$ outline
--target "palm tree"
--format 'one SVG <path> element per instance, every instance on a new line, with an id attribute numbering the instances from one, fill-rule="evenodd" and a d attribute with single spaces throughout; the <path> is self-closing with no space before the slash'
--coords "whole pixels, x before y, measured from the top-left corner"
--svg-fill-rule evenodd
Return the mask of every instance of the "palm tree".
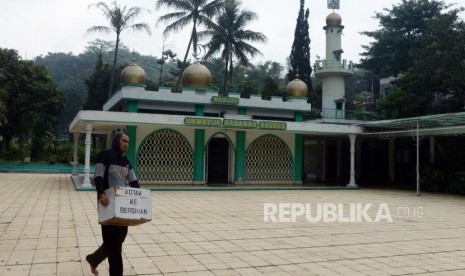
<path id="1" fill-rule="evenodd" d="M 258 18 L 256 14 L 252 11 L 239 9 L 240 2 L 235 0 L 225 0 L 224 7 L 214 21 L 208 19 L 205 23 L 208 29 L 199 33 L 199 38 L 211 37 L 211 39 L 207 44 L 208 50 L 205 56 L 205 59 L 219 52 L 225 63 L 225 70 L 223 86 L 223 94 L 227 94 L 227 81 L 231 86 L 234 68 L 232 59 L 236 57 L 238 65 L 248 66 L 250 63 L 248 56 L 254 57 L 256 55 L 262 53 L 248 42 L 260 42 L 264 43 L 268 40 L 262 33 L 244 29 L 248 23 Z"/>
<path id="2" fill-rule="evenodd" d="M 181 74 L 185 68 L 187 58 L 191 47 L 191 45 L 195 56 L 197 56 L 197 26 L 202 24 L 217 13 L 223 5 L 223 0 L 213 0 L 209 3 L 208 0 L 158 0 L 156 6 L 157 9 L 165 6 L 169 8 L 175 8 L 177 11 L 163 15 L 158 19 L 157 23 L 164 23 L 169 24 L 165 29 L 163 33 L 166 36 L 173 32 L 176 32 L 183 28 L 192 22 L 193 25 L 190 38 L 181 69 Z M 175 89 L 177 91 L 180 83 L 181 75 L 180 76 L 178 78 Z"/>
<path id="3" fill-rule="evenodd" d="M 105 2 L 98 2 L 98 3 L 89 5 L 89 7 L 95 6 L 101 10 L 106 18 L 110 21 L 110 26 L 94 26 L 88 29 L 87 32 L 101 32 L 110 33 L 112 30 L 116 35 L 116 41 L 110 84 L 108 95 L 108 98 L 110 98 L 112 93 L 114 82 L 117 59 L 118 52 L 120 40 L 120 36 L 123 31 L 127 29 L 135 31 L 139 31 L 144 30 L 150 35 L 151 34 L 150 27 L 145 23 L 138 23 L 132 24 L 132 22 L 140 16 L 145 9 L 138 7 L 130 7 L 128 10 L 126 6 L 122 8 L 118 5 L 116 1 L 113 1 L 111 9 Z"/>

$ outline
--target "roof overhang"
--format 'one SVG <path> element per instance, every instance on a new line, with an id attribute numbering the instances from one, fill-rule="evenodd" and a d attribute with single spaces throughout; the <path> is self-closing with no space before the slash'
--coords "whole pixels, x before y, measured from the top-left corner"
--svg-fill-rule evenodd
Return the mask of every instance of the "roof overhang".
<path id="1" fill-rule="evenodd" d="M 69 131 L 73 133 L 86 133 L 86 128 L 91 122 L 92 128 L 92 133 L 108 133 L 116 129 L 123 129 L 129 126 L 167 126 L 193 128 L 211 128 L 209 127 L 202 127 L 189 125 L 185 124 L 185 118 L 191 116 L 156 114 L 120 112 L 106 111 L 80 111 L 70 124 Z M 276 130 L 291 133 L 312 135 L 333 135 L 358 134 L 362 134 L 362 127 L 354 125 L 324 124 L 308 121 L 305 122 L 286 122 L 286 130 Z M 247 131 L 265 131 L 256 129 L 247 129 Z M 220 126 L 215 128 L 223 129 L 226 127 Z M 222 118 L 212 118 L 217 119 L 225 120 Z M 253 120 L 259 122 L 262 120 Z"/>
<path id="2" fill-rule="evenodd" d="M 370 135 L 388 134 L 399 135 L 409 135 L 417 131 L 424 135 L 442 135 L 461 134 L 465 133 L 465 112 L 460 112 L 456 113 L 451 113 L 431 115 L 398 119 L 374 121 L 359 124 L 364 128 L 364 135 Z"/>

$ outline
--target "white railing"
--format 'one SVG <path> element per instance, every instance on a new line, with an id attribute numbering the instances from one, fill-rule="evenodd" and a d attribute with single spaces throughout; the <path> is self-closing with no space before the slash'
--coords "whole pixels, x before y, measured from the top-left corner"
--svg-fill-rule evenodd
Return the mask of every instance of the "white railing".
<path id="1" fill-rule="evenodd" d="M 333 69 L 344 70 L 354 70 L 354 65 L 352 61 L 342 60 L 342 62 L 337 60 L 332 59 L 334 60 L 317 60 L 314 65 L 314 72 L 329 70 Z"/>

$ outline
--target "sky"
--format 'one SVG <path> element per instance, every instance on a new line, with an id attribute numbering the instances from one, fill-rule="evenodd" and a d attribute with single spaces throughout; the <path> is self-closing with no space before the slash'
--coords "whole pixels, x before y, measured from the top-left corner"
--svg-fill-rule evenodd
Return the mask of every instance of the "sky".
<path id="1" fill-rule="evenodd" d="M 76 55 L 83 52 L 88 43 L 97 39 L 115 41 L 116 34 L 86 33 L 87 28 L 98 25 L 110 26 L 98 8 L 88 6 L 99 2 L 86 0 L 3 0 L 0 6 L 0 48 L 15 49 L 23 59 L 29 59 L 52 52 L 72 53 Z M 300 0 L 242 0 L 242 8 L 255 12 L 259 17 L 246 28 L 267 35 L 267 44 L 253 44 L 263 54 L 252 59 L 253 64 L 270 60 L 285 64 L 290 52 L 294 37 L 294 32 L 300 4 Z M 156 0 L 117 0 L 118 5 L 130 7 L 136 6 L 148 9 L 135 23 L 146 22 L 150 27 L 153 34 L 149 35 L 145 32 L 134 32 L 127 30 L 122 33 L 121 40 L 130 50 L 134 50 L 144 55 L 160 56 L 164 44 L 175 52 L 182 60 L 188 43 L 191 26 L 180 32 L 163 37 L 162 33 L 165 25 L 156 23 L 158 17 L 174 10 L 155 9 Z M 335 11 L 342 16 L 342 23 L 345 27 L 342 38 L 343 58 L 357 63 L 363 50 L 361 46 L 369 44 L 370 39 L 359 32 L 379 29 L 378 21 L 373 18 L 376 12 L 380 12 L 385 8 L 391 9 L 393 5 L 398 4 L 402 0 L 341 0 L 340 9 Z M 309 27 L 311 42 L 311 63 L 315 61 L 317 55 L 324 58 L 325 54 L 325 34 L 322 28 L 325 24 L 325 17 L 333 11 L 327 8 L 327 0 L 305 0 L 305 8 L 310 8 Z M 456 7 L 465 5 L 464 0 L 445 0 L 447 4 L 458 3 Z M 465 14 L 461 12 L 461 18 L 465 20 Z M 109 5 L 111 0 L 103 0 Z"/>

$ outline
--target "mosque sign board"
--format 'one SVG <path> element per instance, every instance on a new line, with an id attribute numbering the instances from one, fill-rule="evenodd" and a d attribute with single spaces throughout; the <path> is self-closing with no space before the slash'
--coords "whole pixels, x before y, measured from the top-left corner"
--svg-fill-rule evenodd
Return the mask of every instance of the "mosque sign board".
<path id="1" fill-rule="evenodd" d="M 146 189 L 133 188 L 129 187 L 112 187 L 104 191 L 109 200 L 109 204 L 105 206 L 98 204 L 98 210 L 99 224 L 107 225 L 130 226 L 138 225 L 152 220 L 152 206 L 150 190 Z"/>
<path id="2" fill-rule="evenodd" d="M 287 124 L 284 122 L 263 121 L 262 121 L 259 124 L 259 129 L 274 130 L 286 130 L 287 128 Z"/>
<path id="3" fill-rule="evenodd" d="M 232 105 L 237 105 L 239 104 L 239 100 L 238 98 L 230 97 L 218 96 L 214 96 L 211 98 L 211 102 L 215 104 Z"/>
<path id="4" fill-rule="evenodd" d="M 258 122 L 257 121 L 249 120 L 242 120 L 228 119 L 224 119 L 223 122 L 223 127 L 227 128 L 231 128 L 250 129 L 257 128 L 258 124 Z"/>
<path id="5" fill-rule="evenodd" d="M 193 126 L 208 127 L 221 127 L 221 119 L 202 118 L 190 117 L 186 117 L 184 120 L 184 124 Z"/>
<path id="6" fill-rule="evenodd" d="M 248 120 L 226 119 L 220 120 L 222 119 L 203 118 L 191 117 L 187 117 L 183 120 L 185 125 L 204 127 L 221 127 L 233 129 L 256 129 L 267 130 L 282 131 L 287 129 L 287 122 L 271 121 L 264 121 Z"/>

